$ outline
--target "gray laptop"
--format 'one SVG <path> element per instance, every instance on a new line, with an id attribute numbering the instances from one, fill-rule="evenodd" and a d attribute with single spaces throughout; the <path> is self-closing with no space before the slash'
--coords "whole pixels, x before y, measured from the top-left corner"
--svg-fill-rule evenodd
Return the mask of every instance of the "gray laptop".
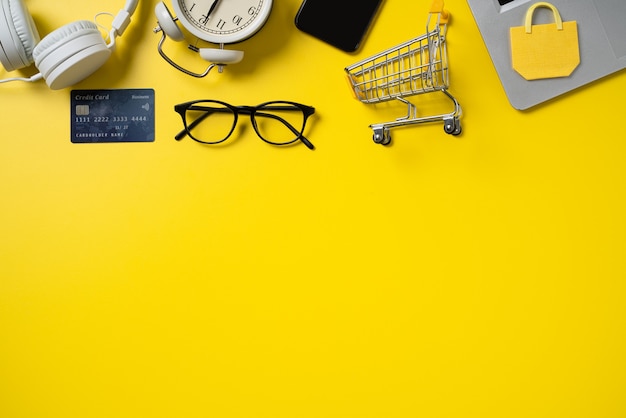
<path id="1" fill-rule="evenodd" d="M 563 21 L 577 20 L 581 63 L 569 77 L 527 81 L 513 70 L 511 62 L 509 28 L 513 26 L 523 26 L 527 9 L 537 0 L 467 0 L 510 103 L 517 109 L 526 109 L 613 73 L 626 67 L 626 0 L 547 0 L 559 9 Z M 547 8 L 539 8 L 534 13 L 533 24 L 553 23 L 554 19 L 551 10 Z"/>

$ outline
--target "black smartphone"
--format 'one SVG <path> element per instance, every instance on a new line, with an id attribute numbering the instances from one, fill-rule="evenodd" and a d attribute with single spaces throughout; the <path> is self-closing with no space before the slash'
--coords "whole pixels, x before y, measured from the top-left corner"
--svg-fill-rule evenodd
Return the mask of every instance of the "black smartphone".
<path id="1" fill-rule="evenodd" d="M 342 50 L 348 52 L 353 52 L 358 49 L 383 0 L 304 0 L 295 18 L 295 24 L 298 29 Z"/>

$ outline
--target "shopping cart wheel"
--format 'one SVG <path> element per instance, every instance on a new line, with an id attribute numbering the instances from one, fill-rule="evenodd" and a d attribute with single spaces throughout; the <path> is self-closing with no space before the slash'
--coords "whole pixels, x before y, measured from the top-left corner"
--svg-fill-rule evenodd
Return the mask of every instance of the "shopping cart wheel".
<path id="1" fill-rule="evenodd" d="M 391 141 L 391 136 L 388 129 L 375 129 L 374 132 L 373 137 L 373 141 L 378 144 L 385 145 L 389 145 Z"/>
<path id="2" fill-rule="evenodd" d="M 461 134 L 462 132 L 462 127 L 459 119 L 458 117 L 454 119 L 455 121 L 455 130 L 452 134 L 452 135 L 457 136 Z"/>
<path id="3" fill-rule="evenodd" d="M 460 122 L 458 118 L 454 118 L 452 119 L 448 119 L 444 120 L 444 130 L 447 134 L 451 134 L 456 136 L 460 134 L 462 130 Z"/>

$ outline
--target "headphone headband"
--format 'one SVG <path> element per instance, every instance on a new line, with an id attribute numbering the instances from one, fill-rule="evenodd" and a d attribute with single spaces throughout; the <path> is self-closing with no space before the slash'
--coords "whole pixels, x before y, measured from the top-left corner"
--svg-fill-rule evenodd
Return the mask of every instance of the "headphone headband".
<path id="1" fill-rule="evenodd" d="M 126 4 L 123 10 L 125 10 L 130 14 L 132 15 L 135 11 L 136 8 L 139 2 L 139 0 L 127 0 L 126 3 Z"/>
<path id="2" fill-rule="evenodd" d="M 130 18 L 135 11 L 138 4 L 139 0 L 127 0 L 124 8 L 118 12 L 113 22 L 112 26 L 115 31 L 117 36 L 121 36 L 130 22 Z"/>

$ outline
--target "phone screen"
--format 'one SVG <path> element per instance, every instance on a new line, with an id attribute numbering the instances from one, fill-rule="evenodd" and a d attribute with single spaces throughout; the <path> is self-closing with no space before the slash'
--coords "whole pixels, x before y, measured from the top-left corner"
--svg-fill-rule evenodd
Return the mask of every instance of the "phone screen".
<path id="1" fill-rule="evenodd" d="M 295 19 L 296 27 L 305 32 L 327 43 L 347 52 L 353 52 L 357 50 L 371 23 L 382 0 L 304 0 Z"/>

